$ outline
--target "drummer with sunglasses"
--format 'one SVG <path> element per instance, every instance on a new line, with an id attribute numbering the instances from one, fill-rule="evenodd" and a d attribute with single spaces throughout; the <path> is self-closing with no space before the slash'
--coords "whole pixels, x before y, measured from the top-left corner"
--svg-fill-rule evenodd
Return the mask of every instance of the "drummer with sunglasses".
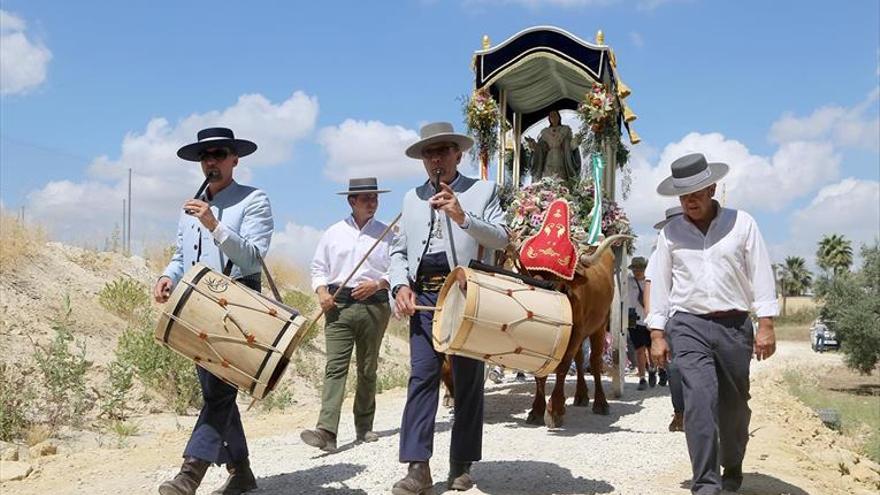
<path id="1" fill-rule="evenodd" d="M 451 124 L 438 121 L 421 127 L 421 139 L 406 149 L 406 156 L 422 161 L 429 180 L 405 194 L 399 233 L 392 246 L 390 278 L 397 313 L 410 316 L 410 347 L 411 367 L 406 404 L 402 418 L 399 461 L 408 464 L 408 473 L 391 488 L 394 495 L 421 495 L 432 492 L 433 484 L 429 462 L 432 456 L 436 413 L 438 408 L 441 367 L 445 355 L 434 351 L 432 337 L 432 312 L 416 310 L 415 306 L 434 306 L 445 278 L 456 265 L 467 266 L 472 259 L 491 264 L 494 252 L 508 245 L 508 235 L 504 222 L 504 213 L 499 204 L 498 189 L 494 183 L 462 176 L 457 169 L 463 154 L 474 144 L 470 137 L 455 133 Z M 482 444 L 484 363 L 454 355 L 451 360 L 454 384 L 455 404 L 447 485 L 450 490 L 469 490 L 474 484 L 470 471 L 472 462 L 480 460 Z"/>
<path id="2" fill-rule="evenodd" d="M 170 263 L 154 286 L 153 295 L 156 302 L 165 303 L 185 272 L 197 263 L 224 273 L 257 291 L 261 288 L 260 256 L 266 256 L 274 228 L 270 203 L 265 193 L 256 188 L 239 184 L 232 177 L 240 158 L 251 154 L 258 148 L 253 142 L 236 138 L 230 129 L 217 127 L 198 131 L 197 142 L 181 147 L 177 153 L 182 160 L 200 162 L 208 187 L 194 199 L 187 200 L 182 206 L 175 251 Z M 204 402 L 199 417 L 183 454 L 184 460 L 179 473 L 172 479 L 161 484 L 158 489 L 161 495 L 194 495 L 210 464 L 225 464 L 229 475 L 225 484 L 212 493 L 227 495 L 240 494 L 257 488 L 256 481 L 249 465 L 249 453 L 236 401 L 237 390 L 201 367 L 196 367 Z"/>

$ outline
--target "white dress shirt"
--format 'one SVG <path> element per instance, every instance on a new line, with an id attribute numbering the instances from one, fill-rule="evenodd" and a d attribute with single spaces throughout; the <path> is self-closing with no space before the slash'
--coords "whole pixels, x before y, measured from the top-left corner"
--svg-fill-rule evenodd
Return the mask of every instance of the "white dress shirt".
<path id="1" fill-rule="evenodd" d="M 716 203 L 717 213 L 705 235 L 684 215 L 673 220 L 663 228 L 658 239 L 656 251 L 652 255 L 649 265 L 651 276 L 650 312 L 647 325 L 652 329 L 664 329 L 668 317 L 679 311 L 694 314 L 705 314 L 729 310 L 754 311 L 758 317 L 772 317 L 779 314 L 773 272 L 766 247 L 755 220 L 745 211 L 723 208 Z"/>
<path id="2" fill-rule="evenodd" d="M 310 268 L 313 291 L 321 286 L 341 285 L 364 255 L 381 235 L 388 225 L 371 218 L 360 230 L 353 217 L 349 217 L 333 225 L 324 233 L 319 242 Z M 361 282 L 383 279 L 388 281 L 388 271 L 390 263 L 390 247 L 393 241 L 393 236 L 390 232 L 374 250 L 345 286 L 353 289 Z"/>

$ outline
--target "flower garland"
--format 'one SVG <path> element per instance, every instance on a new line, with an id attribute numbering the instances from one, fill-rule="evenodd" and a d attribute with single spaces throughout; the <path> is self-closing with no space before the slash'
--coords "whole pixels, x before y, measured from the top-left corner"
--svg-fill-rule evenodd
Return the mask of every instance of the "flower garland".
<path id="1" fill-rule="evenodd" d="M 476 145 L 472 150 L 473 156 L 487 159 L 498 151 L 500 111 L 498 105 L 486 87 L 475 91 L 467 102 L 464 109 L 467 133 L 474 139 Z"/>
<path id="2" fill-rule="evenodd" d="M 606 144 L 614 156 L 616 165 L 623 171 L 622 184 L 622 198 L 627 199 L 631 185 L 631 170 L 626 166 L 629 160 L 629 149 L 624 145 L 618 123 L 619 105 L 617 98 L 604 84 L 594 82 L 591 90 L 585 94 L 584 100 L 577 109 L 581 122 L 581 127 L 575 136 L 583 143 L 582 150 L 585 163 L 589 163 L 589 157 L 594 153 L 606 153 Z"/>
<path id="3" fill-rule="evenodd" d="M 504 191 L 507 214 L 507 224 L 515 243 L 538 233 L 542 223 L 544 214 L 551 202 L 558 198 L 564 198 L 569 201 L 571 210 L 571 234 L 573 242 L 579 245 L 587 243 L 589 225 L 590 221 L 589 214 L 593 208 L 594 194 L 594 187 L 591 180 L 586 180 L 567 183 L 557 177 L 547 177 L 538 182 L 521 188 Z M 616 234 L 634 235 L 628 217 L 617 203 L 606 198 L 602 214 L 601 230 L 605 237 Z M 630 252 L 634 247 L 630 241 L 627 247 Z"/>

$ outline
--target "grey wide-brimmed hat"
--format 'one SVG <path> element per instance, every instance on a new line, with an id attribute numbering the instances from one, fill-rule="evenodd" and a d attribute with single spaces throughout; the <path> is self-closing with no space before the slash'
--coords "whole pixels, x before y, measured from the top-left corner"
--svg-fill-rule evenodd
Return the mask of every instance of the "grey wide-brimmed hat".
<path id="1" fill-rule="evenodd" d="M 653 226 L 654 229 L 659 230 L 661 229 L 675 217 L 683 214 L 683 210 L 681 206 L 675 206 L 665 210 L 665 218 Z"/>
<path id="2" fill-rule="evenodd" d="M 243 157 L 251 154 L 257 149 L 257 145 L 251 141 L 240 139 L 236 139 L 232 130 L 227 128 L 219 127 L 209 128 L 198 131 L 196 142 L 181 147 L 177 152 L 178 157 L 184 160 L 197 162 L 201 160 L 200 153 L 206 149 L 225 147 L 234 150 L 237 157 Z"/>
<path id="3" fill-rule="evenodd" d="M 631 262 L 627 268 L 634 269 L 645 269 L 647 266 L 647 260 L 643 257 L 640 256 L 632 258 Z"/>
<path id="4" fill-rule="evenodd" d="M 350 179 L 348 190 L 339 192 L 336 194 L 343 195 L 352 195 L 368 193 L 374 193 L 378 194 L 390 192 L 390 190 L 379 190 L 377 184 L 377 179 L 374 177 L 369 177 L 367 178 L 356 178 Z"/>
<path id="5" fill-rule="evenodd" d="M 426 147 L 437 143 L 448 142 L 456 144 L 462 152 L 467 151 L 474 143 L 473 139 L 467 135 L 456 133 L 451 123 L 445 122 L 434 122 L 422 126 L 420 130 L 420 140 L 414 143 L 407 148 L 405 152 L 406 156 L 416 159 L 423 159 L 422 150 Z"/>
<path id="6" fill-rule="evenodd" d="M 680 196 L 696 192 L 717 182 L 726 175 L 730 167 L 724 163 L 709 163 L 702 153 L 693 153 L 678 158 L 671 165 L 671 176 L 662 181 L 656 189 L 659 194 L 665 196 Z"/>

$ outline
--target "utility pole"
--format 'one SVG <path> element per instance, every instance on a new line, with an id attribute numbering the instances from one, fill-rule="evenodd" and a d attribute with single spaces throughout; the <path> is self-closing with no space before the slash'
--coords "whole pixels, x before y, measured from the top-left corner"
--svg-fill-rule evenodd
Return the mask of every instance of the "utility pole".
<path id="1" fill-rule="evenodd" d="M 131 252 L 131 222 L 132 196 L 131 192 L 132 184 L 132 170 L 130 167 L 128 170 L 128 211 L 127 222 L 126 251 L 129 255 Z"/>
<path id="2" fill-rule="evenodd" d="M 122 214 L 122 228 L 120 238 L 121 236 L 120 242 L 122 251 L 125 251 L 125 240 L 127 224 L 127 200 L 123 198 L 122 203 L 123 207 Z"/>

